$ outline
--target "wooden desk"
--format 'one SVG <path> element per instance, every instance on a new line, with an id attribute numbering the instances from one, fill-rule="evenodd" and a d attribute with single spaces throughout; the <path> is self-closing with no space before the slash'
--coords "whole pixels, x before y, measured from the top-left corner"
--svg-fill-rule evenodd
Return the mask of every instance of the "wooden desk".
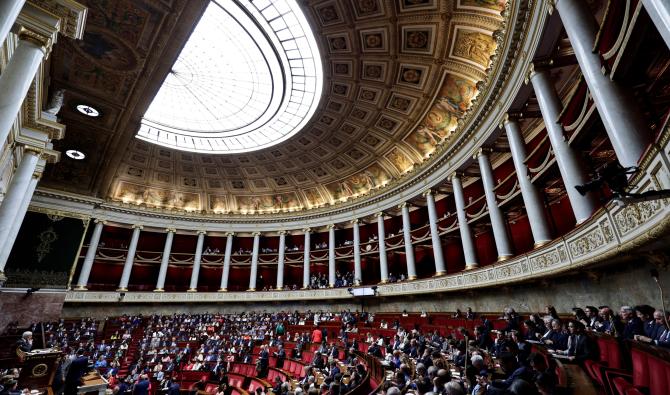
<path id="1" fill-rule="evenodd" d="M 104 395 L 108 387 L 108 383 L 97 371 L 93 371 L 88 374 L 82 377 L 82 385 L 78 387 L 77 394 L 93 394 Z"/>

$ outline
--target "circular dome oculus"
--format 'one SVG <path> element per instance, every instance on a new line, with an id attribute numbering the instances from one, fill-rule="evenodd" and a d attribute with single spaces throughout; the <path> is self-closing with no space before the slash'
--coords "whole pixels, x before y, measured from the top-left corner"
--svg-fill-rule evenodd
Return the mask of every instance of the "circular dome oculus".
<path id="1" fill-rule="evenodd" d="M 141 121 L 141 125 L 136 137 L 163 146 L 186 151 L 206 153 L 234 153 L 247 152 L 269 147 L 287 139 L 302 129 L 316 110 L 322 92 L 323 73 L 316 41 L 303 14 L 295 0 L 227 0 L 211 1 Z"/>

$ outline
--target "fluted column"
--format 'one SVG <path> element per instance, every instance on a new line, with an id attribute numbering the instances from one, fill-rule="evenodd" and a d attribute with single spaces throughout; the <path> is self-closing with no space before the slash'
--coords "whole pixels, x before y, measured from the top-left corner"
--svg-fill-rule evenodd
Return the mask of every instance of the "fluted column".
<path id="1" fill-rule="evenodd" d="M 198 283 L 200 267 L 201 266 L 202 254 L 204 243 L 204 239 L 207 231 L 200 230 L 198 232 L 198 236 L 195 254 L 194 258 L 194 262 L 191 276 L 189 290 L 188 288 L 187 292 L 197 292 Z"/>
<path id="2" fill-rule="evenodd" d="M 478 267 L 476 250 L 471 231 L 469 227 L 467 216 L 465 209 L 465 202 L 462 184 L 460 175 L 458 173 L 454 173 L 451 178 L 457 214 L 462 245 L 464 253 L 465 262 L 466 266 L 466 270 L 472 269 Z"/>
<path id="3" fill-rule="evenodd" d="M 624 167 L 636 166 L 652 137 L 649 129 L 645 122 L 643 112 L 632 93 L 624 88 L 602 72 L 602 61 L 599 53 L 592 50 L 599 28 L 597 22 L 586 1 L 582 0 L 556 0 L 556 8 L 560 16 L 583 75 L 615 152 L 618 160 Z M 666 10 L 668 1 L 665 0 Z"/>
<path id="4" fill-rule="evenodd" d="M 157 281 L 156 287 L 153 292 L 163 292 L 167 273 L 173 239 L 177 229 L 169 228 L 166 231 L 166 239 L 164 244 L 164 248 L 161 260 L 161 264 Z"/>
<path id="5" fill-rule="evenodd" d="M 353 226 L 353 244 L 354 266 L 354 285 L 360 285 L 362 282 L 361 254 L 359 220 L 355 218 L 352 222 Z"/>
<path id="6" fill-rule="evenodd" d="M 411 234 L 411 224 L 409 210 L 409 205 L 405 202 L 400 205 L 402 214 L 403 226 L 403 236 L 405 251 L 407 270 L 407 276 L 408 280 L 415 280 L 417 277 L 416 272 L 414 252 L 412 243 Z"/>
<path id="7" fill-rule="evenodd" d="M 50 49 L 50 45 L 45 42 L 39 42 L 31 33 L 21 30 L 19 43 L 2 74 L 0 76 L 0 120 L 0 142 L 5 142 L 8 136 L 31 84 L 33 81 L 43 59 Z"/>
<path id="8" fill-rule="evenodd" d="M 144 229 L 142 225 L 137 224 L 132 226 L 133 231 L 129 247 L 127 252 L 127 256 L 125 261 L 121 278 L 117 291 L 127 291 L 135 255 L 141 230 Z"/>
<path id="9" fill-rule="evenodd" d="M 285 243 L 286 231 L 279 231 L 279 238 L 278 261 L 277 274 L 276 285 L 276 289 L 281 290 L 284 286 L 284 280 L 285 248 Z"/>
<path id="10" fill-rule="evenodd" d="M 103 229 L 105 222 L 100 219 L 95 219 L 95 225 L 84 260 L 77 283 L 76 290 L 86 290 L 86 288 L 92 268 Z"/>
<path id="11" fill-rule="evenodd" d="M 670 48 L 670 3 L 666 0 L 642 0 L 645 9 L 665 42 L 667 47 Z"/>
<path id="12" fill-rule="evenodd" d="M 0 249 L 0 262 L 7 262 L 9 258 L 12 248 L 15 242 L 28 209 L 31 200 L 41 175 L 34 173 L 29 183 L 23 199 L 10 230 L 7 241 L 2 249 Z M 0 268 L 0 279 L 4 278 L 2 271 Z M 0 266 L 4 267 L 4 263 Z"/>
<path id="13" fill-rule="evenodd" d="M 12 237 L 12 230 L 17 220 L 17 215 L 25 204 L 26 198 L 29 202 L 33 194 L 27 197 L 27 192 L 31 184 L 35 169 L 42 151 L 27 146 L 23 150 L 21 161 L 11 181 L 4 199 L 0 206 L 0 245 L 3 251 L 11 250 L 17 233 Z M 7 253 L 0 262 L 0 279 L 4 279 L 4 268 L 9 257 L 9 253 Z"/>
<path id="14" fill-rule="evenodd" d="M 0 3 L 0 47 L 1 47 L 15 22 L 26 0 L 2 0 Z"/>
<path id="15" fill-rule="evenodd" d="M 226 235 L 227 237 L 225 249 L 223 270 L 219 292 L 223 292 L 227 291 L 228 282 L 230 269 L 233 241 L 234 233 L 229 231 Z"/>
<path id="16" fill-rule="evenodd" d="M 388 267 L 386 249 L 385 238 L 384 217 L 382 212 L 377 213 L 379 252 L 380 278 L 380 283 L 384 283 L 388 282 Z"/>
<path id="17" fill-rule="evenodd" d="M 435 205 L 434 197 L 431 190 L 429 190 L 423 193 L 426 199 L 429 217 L 429 224 L 431 235 L 432 246 L 435 264 L 435 275 L 437 276 L 444 275 L 446 272 L 441 240 L 440 238 L 437 220 L 437 213 Z"/>
<path id="18" fill-rule="evenodd" d="M 309 288 L 310 284 L 310 253 L 311 247 L 310 234 L 311 230 L 308 228 L 303 229 L 304 235 L 304 243 L 303 276 L 303 288 L 305 289 Z"/>
<path id="19" fill-rule="evenodd" d="M 575 185 L 582 185 L 589 181 L 588 173 L 578 152 L 570 146 L 565 136 L 562 125 L 557 122 L 562 105 L 547 70 L 531 70 L 530 79 L 534 89 L 553 151 L 574 213 L 578 224 L 583 222 L 589 218 L 597 208 L 595 195 L 590 192 L 583 196 L 575 189 Z"/>
<path id="20" fill-rule="evenodd" d="M 503 123 L 507 136 L 525 208 L 529 221 L 536 248 L 552 240 L 550 228 L 545 212 L 543 203 L 537 188 L 532 184 L 529 171 L 525 161 L 527 154 L 525 142 L 517 120 L 505 116 Z"/>
<path id="21" fill-rule="evenodd" d="M 329 265 L 328 269 L 329 277 L 329 286 L 334 287 L 336 282 L 335 253 L 335 226 L 336 225 L 332 224 L 328 226 L 329 234 L 329 250 L 328 261 Z"/>
<path id="22" fill-rule="evenodd" d="M 248 291 L 255 291 L 256 289 L 257 276 L 258 266 L 259 252 L 260 236 L 260 232 L 254 232 L 253 235 L 254 239 L 253 240 L 252 254 L 250 275 Z"/>
<path id="23" fill-rule="evenodd" d="M 495 190 L 496 185 L 487 151 L 480 148 L 475 156 L 478 161 L 487 204 L 488 213 L 492 226 L 498 257 L 498 261 L 502 261 L 508 259 L 514 254 L 507 230 L 507 223 L 498 205 Z"/>

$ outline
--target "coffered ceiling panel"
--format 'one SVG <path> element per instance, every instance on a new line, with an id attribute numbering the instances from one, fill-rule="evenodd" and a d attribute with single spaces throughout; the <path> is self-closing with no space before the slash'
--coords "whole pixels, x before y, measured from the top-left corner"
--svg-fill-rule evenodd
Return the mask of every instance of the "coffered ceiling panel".
<path id="1" fill-rule="evenodd" d="M 66 89 L 66 103 L 60 115 L 68 128 L 66 138 L 57 145 L 60 150 L 74 148 L 87 153 L 84 161 L 66 159 L 51 168 L 43 182 L 51 188 L 92 195 L 118 202 L 155 208 L 223 213 L 261 214 L 305 210 L 371 197 L 386 186 L 412 176 L 412 169 L 428 160 L 439 145 L 448 144 L 457 126 L 478 93 L 477 83 L 484 79 L 497 46 L 494 31 L 504 28 L 505 0 L 333 0 L 300 2 L 320 44 L 324 72 L 324 93 L 314 117 L 299 134 L 273 147 L 250 153 L 216 156 L 169 150 L 134 138 L 141 118 L 206 6 L 207 1 L 87 0 L 90 12 L 84 41 L 60 40 L 52 57 L 53 87 Z M 92 119 L 76 112 L 76 104 L 88 104 L 100 109 L 101 116 Z"/>

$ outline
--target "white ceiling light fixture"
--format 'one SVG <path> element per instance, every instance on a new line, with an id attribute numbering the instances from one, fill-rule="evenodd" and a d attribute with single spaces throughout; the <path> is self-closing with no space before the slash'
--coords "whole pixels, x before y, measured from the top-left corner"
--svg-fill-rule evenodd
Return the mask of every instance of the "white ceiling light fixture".
<path id="1" fill-rule="evenodd" d="M 100 116 L 100 112 L 95 108 L 91 106 L 84 104 L 80 104 L 76 106 L 77 111 L 87 116 L 92 117 L 98 117 Z"/>
<path id="2" fill-rule="evenodd" d="M 186 151 L 208 153 L 241 153 L 267 148 L 289 138 L 304 127 L 316 110 L 322 93 L 323 75 L 321 60 L 315 38 L 296 0 L 212 0 L 143 118 L 136 137 L 160 145 Z"/>
<path id="3" fill-rule="evenodd" d="M 75 160 L 82 160 L 87 156 L 82 152 L 77 150 L 71 149 L 66 151 L 66 156 Z"/>

